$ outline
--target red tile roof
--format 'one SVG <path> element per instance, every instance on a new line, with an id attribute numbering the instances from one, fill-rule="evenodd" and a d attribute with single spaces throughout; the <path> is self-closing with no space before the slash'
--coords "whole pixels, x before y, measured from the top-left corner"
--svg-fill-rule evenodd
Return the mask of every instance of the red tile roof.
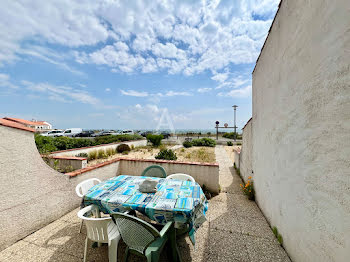
<path id="1" fill-rule="evenodd" d="M 23 130 L 33 132 L 35 132 L 35 130 L 31 128 L 27 127 L 22 124 L 12 121 L 2 118 L 1 120 L 0 118 L 0 125 L 1 125 L 14 128 Z"/>
<path id="2" fill-rule="evenodd" d="M 47 124 L 43 122 L 45 121 L 37 121 L 35 122 L 27 120 L 15 118 L 7 117 L 3 118 L 10 121 L 12 121 L 16 122 L 26 125 L 31 125 L 36 126 L 47 125 Z"/>

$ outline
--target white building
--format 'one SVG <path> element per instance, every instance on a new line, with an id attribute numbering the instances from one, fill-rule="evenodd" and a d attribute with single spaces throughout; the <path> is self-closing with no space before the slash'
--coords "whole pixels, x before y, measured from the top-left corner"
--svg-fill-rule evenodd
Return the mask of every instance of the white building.
<path id="1" fill-rule="evenodd" d="M 39 132 L 44 132 L 49 131 L 52 129 L 52 125 L 49 123 L 45 121 L 38 121 L 33 119 L 32 121 L 22 119 L 7 117 L 4 118 L 4 119 L 18 123 L 19 123 L 27 127 L 32 128 L 36 131 Z"/>

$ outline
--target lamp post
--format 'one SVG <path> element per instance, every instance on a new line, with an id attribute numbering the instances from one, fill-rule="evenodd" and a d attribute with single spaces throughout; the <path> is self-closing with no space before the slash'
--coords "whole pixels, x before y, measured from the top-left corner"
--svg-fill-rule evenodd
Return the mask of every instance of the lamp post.
<path id="1" fill-rule="evenodd" d="M 218 140 L 218 131 L 219 125 L 219 121 L 214 122 L 216 123 L 216 140 Z"/>
<path id="2" fill-rule="evenodd" d="M 237 134 L 236 131 L 237 126 L 236 125 L 236 108 L 239 106 L 236 105 L 231 106 L 234 108 L 234 141 L 236 141 Z"/>

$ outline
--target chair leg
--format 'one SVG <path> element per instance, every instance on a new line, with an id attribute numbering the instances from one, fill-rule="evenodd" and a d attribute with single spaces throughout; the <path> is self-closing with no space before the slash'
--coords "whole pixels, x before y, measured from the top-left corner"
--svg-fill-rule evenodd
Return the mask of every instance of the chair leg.
<path id="1" fill-rule="evenodd" d="M 147 257 L 146 255 L 147 261 L 148 262 L 155 262 L 159 261 L 160 256 L 160 252 L 151 252 L 150 255 L 149 253 Z"/>
<path id="2" fill-rule="evenodd" d="M 111 241 L 110 242 L 108 247 L 109 257 L 109 262 L 117 262 L 117 257 L 118 245 L 120 238 L 116 238 Z"/>
<path id="3" fill-rule="evenodd" d="M 86 262 L 87 258 L 87 251 L 89 243 L 90 242 L 88 238 L 86 236 L 85 245 L 84 253 L 84 257 L 83 261 Z"/>
<path id="4" fill-rule="evenodd" d="M 124 262 L 127 262 L 128 261 L 129 251 L 129 247 L 127 247 L 125 251 L 124 260 Z"/>
<path id="5" fill-rule="evenodd" d="M 83 224 L 83 220 L 81 220 L 79 231 L 80 234 L 82 229 Z"/>

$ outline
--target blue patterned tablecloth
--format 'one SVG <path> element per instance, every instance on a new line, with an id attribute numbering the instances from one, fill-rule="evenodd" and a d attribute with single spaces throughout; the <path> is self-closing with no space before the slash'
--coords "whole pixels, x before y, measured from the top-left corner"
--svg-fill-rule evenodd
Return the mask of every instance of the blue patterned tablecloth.
<path id="1" fill-rule="evenodd" d="M 195 242 L 195 232 L 206 220 L 206 212 L 208 209 L 208 202 L 199 184 L 188 181 L 176 180 L 167 180 L 163 178 L 151 177 L 121 175 L 110 179 L 92 187 L 83 198 L 83 206 L 87 206 L 91 204 L 97 205 L 103 213 L 110 214 L 117 212 L 124 212 L 130 210 L 136 210 L 142 213 L 151 219 L 161 224 L 165 224 L 170 221 L 174 221 L 178 225 L 189 224 L 189 235 L 193 243 Z M 142 193 L 138 190 L 139 186 L 147 177 L 158 181 L 156 193 Z"/>

